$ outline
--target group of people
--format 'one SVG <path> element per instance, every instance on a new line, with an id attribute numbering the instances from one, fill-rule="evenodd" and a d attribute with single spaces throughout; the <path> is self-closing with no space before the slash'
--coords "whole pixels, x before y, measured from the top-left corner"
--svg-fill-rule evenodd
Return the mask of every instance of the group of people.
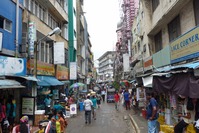
<path id="1" fill-rule="evenodd" d="M 8 99 L 4 98 L 1 98 L 0 101 L 0 132 L 10 132 L 12 129 L 15 123 L 16 111 L 16 104 L 15 100 L 10 97 L 14 97 L 12 96 L 11 95 Z"/>

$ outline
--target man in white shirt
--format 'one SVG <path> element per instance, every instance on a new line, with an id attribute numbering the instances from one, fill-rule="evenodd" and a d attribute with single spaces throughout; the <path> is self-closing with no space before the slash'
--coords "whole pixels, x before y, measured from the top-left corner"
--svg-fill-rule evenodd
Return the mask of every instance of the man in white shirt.
<path id="1" fill-rule="evenodd" d="M 91 100 L 90 101 L 90 96 L 87 96 L 87 99 L 84 101 L 83 106 L 84 104 L 85 114 L 85 122 L 87 125 L 88 121 L 90 125 L 91 121 L 91 112 L 93 104 Z"/>

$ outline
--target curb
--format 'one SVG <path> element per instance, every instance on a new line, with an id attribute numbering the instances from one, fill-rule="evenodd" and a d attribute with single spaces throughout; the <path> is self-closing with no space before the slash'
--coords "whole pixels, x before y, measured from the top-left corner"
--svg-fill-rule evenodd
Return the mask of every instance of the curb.
<path id="1" fill-rule="evenodd" d="M 129 113 L 129 115 L 131 122 L 133 125 L 135 129 L 136 133 L 140 133 L 140 130 L 137 124 L 131 115 Z"/>

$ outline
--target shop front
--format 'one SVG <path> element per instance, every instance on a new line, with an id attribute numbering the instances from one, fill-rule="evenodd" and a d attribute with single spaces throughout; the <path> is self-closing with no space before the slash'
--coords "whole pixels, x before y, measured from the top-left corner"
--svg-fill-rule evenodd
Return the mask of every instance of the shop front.
<path id="1" fill-rule="evenodd" d="M 19 119 L 21 115 L 21 110 L 20 112 L 21 106 L 18 105 L 21 105 L 21 92 L 27 90 L 26 83 L 26 79 L 25 79 L 21 77 L 26 77 L 26 59 L 22 58 L 17 58 L 4 56 L 0 56 L 0 95 L 1 93 L 0 99 L 1 105 L 5 105 L 7 107 L 13 106 L 15 108 L 12 110 L 11 111 L 8 107 L 7 110 L 9 112 L 13 111 L 14 115 L 11 117 L 14 117 L 14 121 Z M 11 114 L 7 113 L 7 118 L 10 117 Z M 11 125 L 14 124 L 13 121 L 9 121 Z"/>

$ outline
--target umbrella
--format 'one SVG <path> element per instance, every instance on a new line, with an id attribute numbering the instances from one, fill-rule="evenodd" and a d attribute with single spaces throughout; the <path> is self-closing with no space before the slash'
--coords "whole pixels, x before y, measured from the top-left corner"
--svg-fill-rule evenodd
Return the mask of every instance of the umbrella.
<path id="1" fill-rule="evenodd" d="M 78 82 L 73 84 L 69 87 L 71 88 L 75 88 L 83 86 L 85 86 L 85 84 Z"/>

